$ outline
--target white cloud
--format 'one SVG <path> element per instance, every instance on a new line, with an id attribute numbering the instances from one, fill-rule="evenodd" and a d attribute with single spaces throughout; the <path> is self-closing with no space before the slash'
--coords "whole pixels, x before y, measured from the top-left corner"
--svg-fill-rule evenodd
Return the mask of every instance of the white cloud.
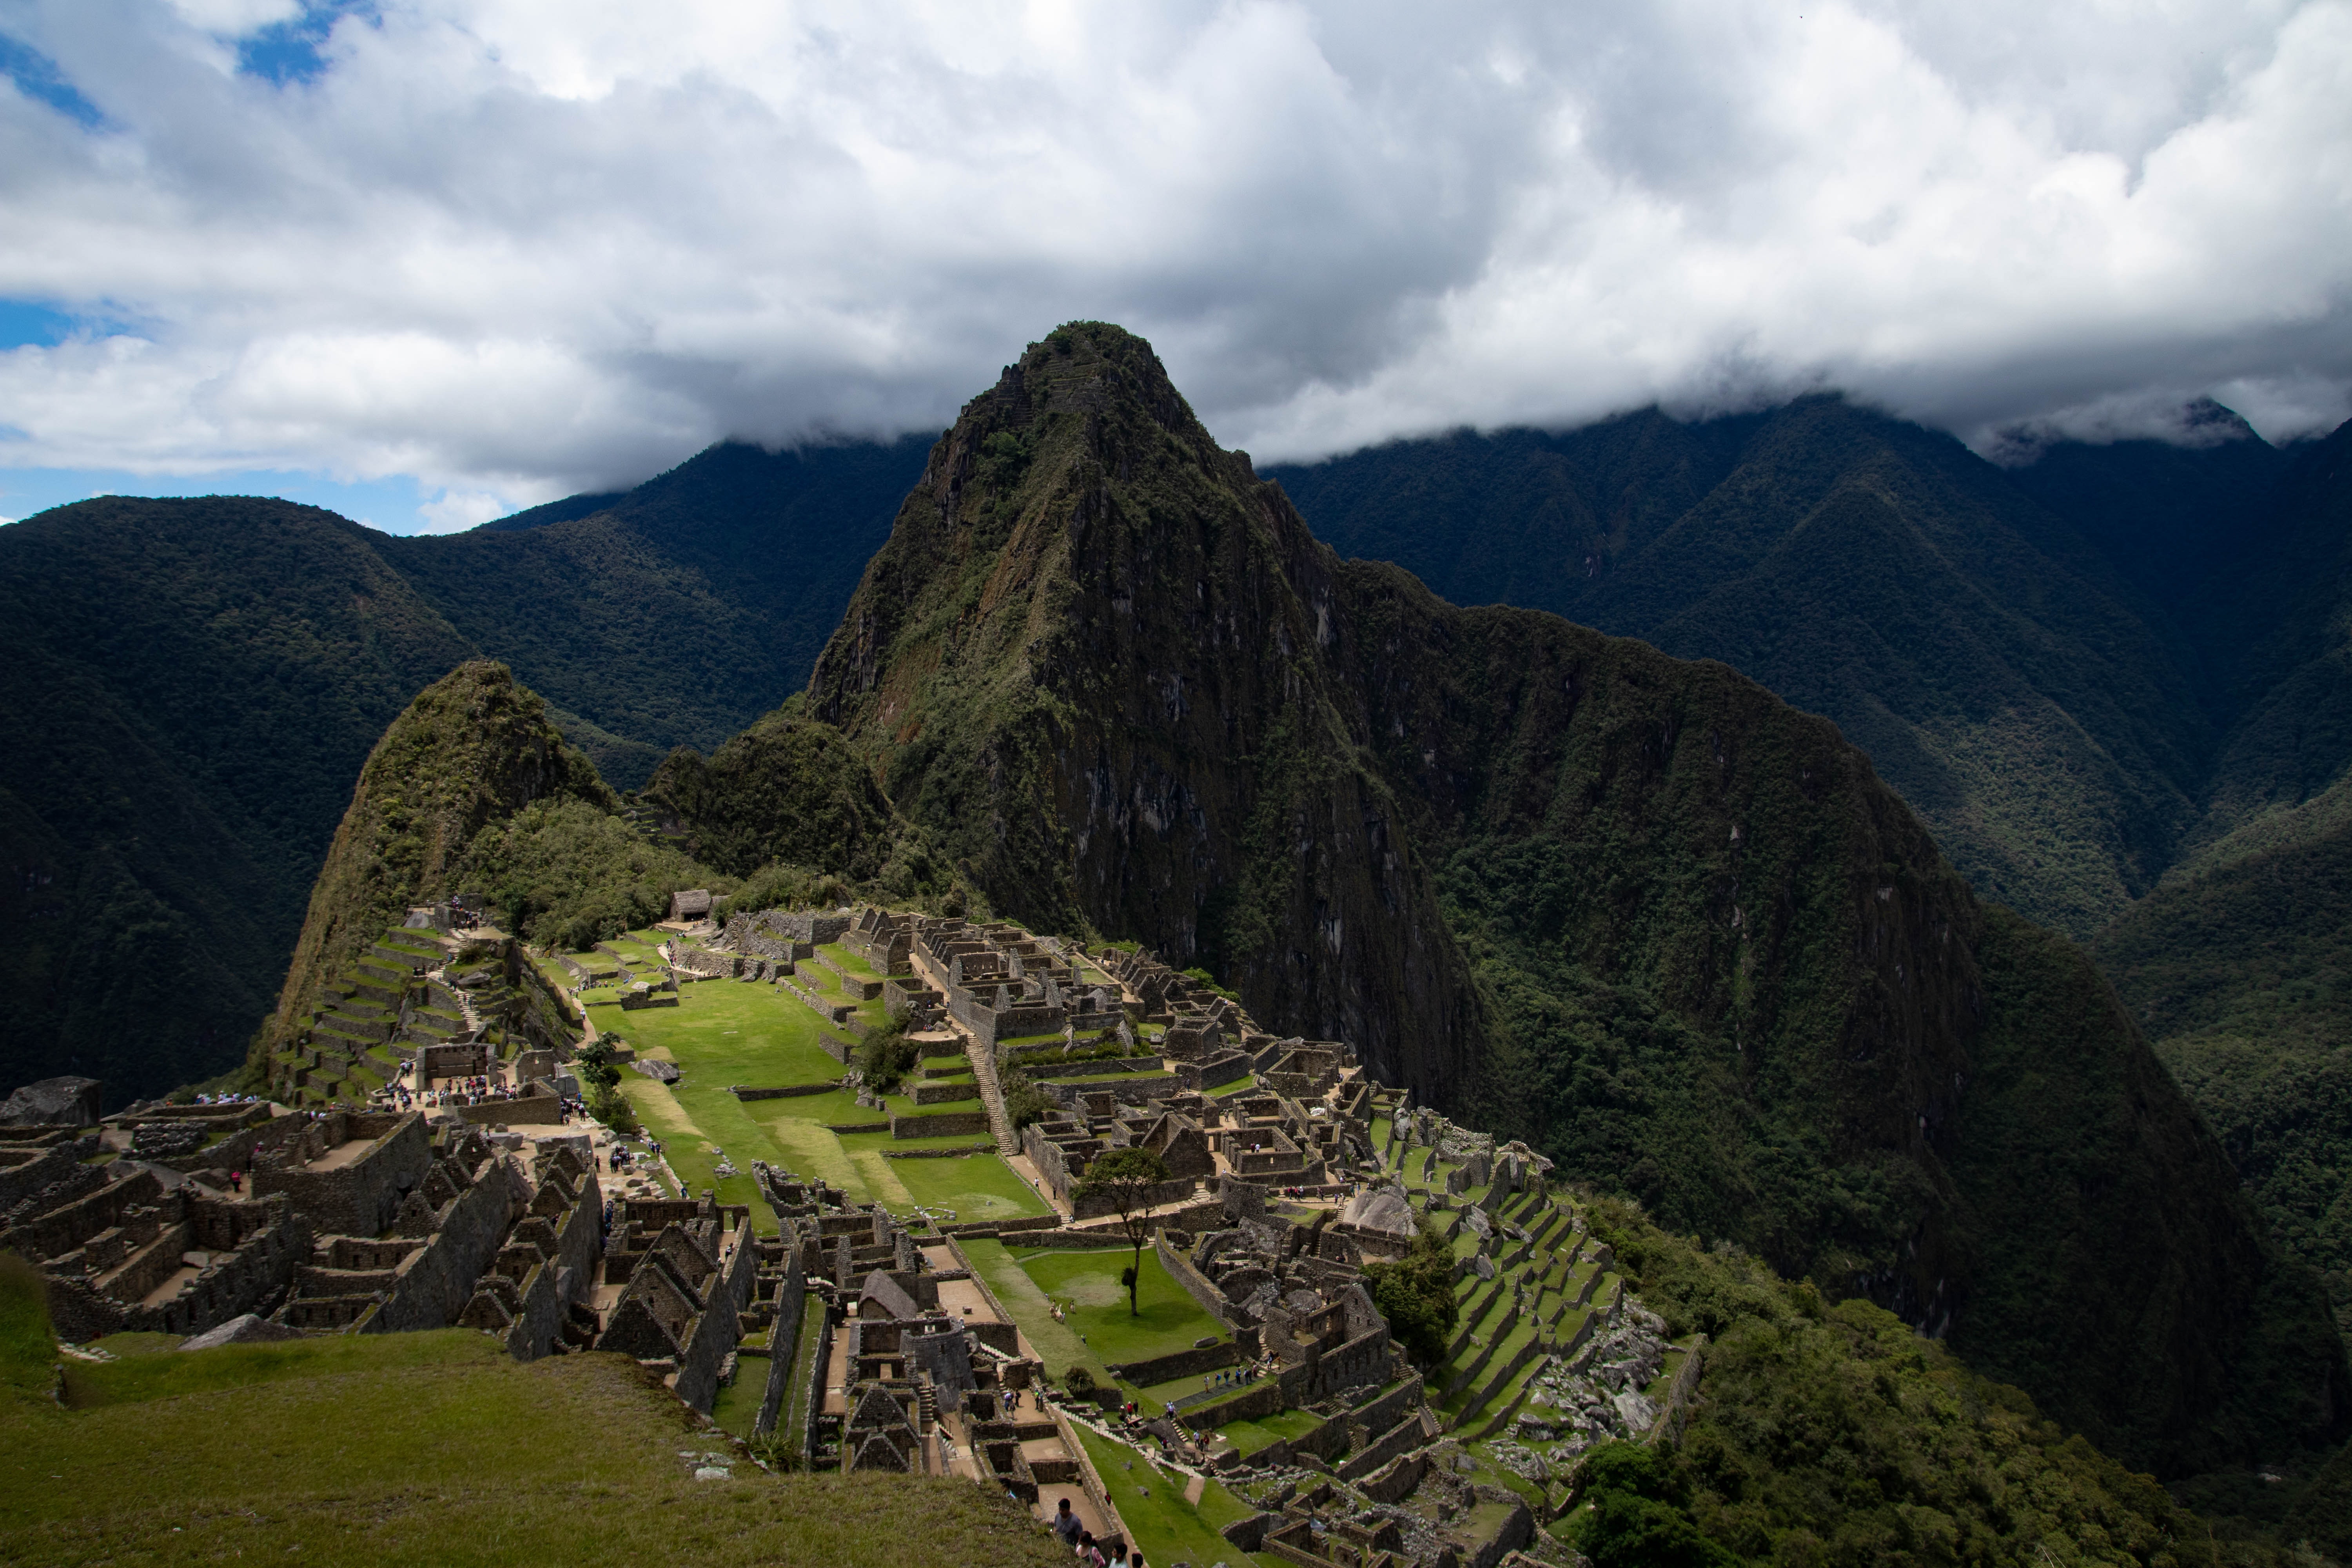
<path id="1" fill-rule="evenodd" d="M 2352 5 L 2342 0 L 1948 6 L 1907 4 L 1581 5 L 803 4 L 397 0 L 334 21 L 317 78 L 283 86 L 237 73 L 224 40 L 296 13 L 271 0 L 43 0 L 8 23 L 104 115 L 95 130 L 0 87 L 0 297 L 55 300 L 138 325 L 0 353 L 0 461 L 142 471 L 283 468 L 418 479 L 431 523 L 647 475 L 709 439 L 937 428 L 1025 342 L 1071 317 L 1113 318 L 1151 336 L 1213 429 L 1264 458 L 1307 455 L 1455 423 L 1572 422 L 1654 399 L 1697 409 L 1832 384 L 1987 442 L 2001 428 L 2089 428 L 2210 393 L 2279 437 L 2340 418 L 2352 377 Z"/>
<path id="2" fill-rule="evenodd" d="M 417 509 L 425 524 L 423 532 L 438 533 L 459 531 L 508 514 L 514 509 L 502 495 L 481 491 L 452 490 L 444 490 L 436 499 L 424 503 Z"/>

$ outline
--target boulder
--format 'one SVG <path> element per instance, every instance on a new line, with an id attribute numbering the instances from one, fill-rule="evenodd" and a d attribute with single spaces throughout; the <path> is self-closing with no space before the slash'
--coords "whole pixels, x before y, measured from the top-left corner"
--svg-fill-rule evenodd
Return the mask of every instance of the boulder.
<path id="1" fill-rule="evenodd" d="M 665 1084 L 675 1084 L 681 1077 L 679 1069 L 670 1062 L 659 1060 L 638 1060 L 629 1064 L 640 1073 Z"/>
<path id="2" fill-rule="evenodd" d="M 187 1339 L 177 1348 L 182 1351 L 199 1351 L 228 1345 L 282 1342 L 303 1337 L 298 1330 L 247 1313 L 232 1319 L 205 1332 Z"/>
<path id="3" fill-rule="evenodd" d="M 1339 1216 L 1342 1223 L 1370 1230 L 1408 1237 L 1416 1233 L 1414 1215 L 1401 1189 L 1390 1184 L 1366 1188 L 1350 1199 Z"/>
<path id="4" fill-rule="evenodd" d="M 58 1076 L 19 1087 L 0 1108 L 0 1125 L 14 1126 L 41 1125 L 93 1126 L 99 1122 L 100 1080 L 74 1076 Z"/>

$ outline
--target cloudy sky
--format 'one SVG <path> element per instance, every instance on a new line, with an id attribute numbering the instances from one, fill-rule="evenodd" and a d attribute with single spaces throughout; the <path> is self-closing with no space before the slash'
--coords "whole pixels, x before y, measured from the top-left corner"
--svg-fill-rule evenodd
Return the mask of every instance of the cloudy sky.
<path id="1" fill-rule="evenodd" d="M 559 494 L 636 481 L 726 435 L 779 443 L 931 428 L 1059 320 L 1110 318 L 1149 335 L 1219 438 L 1264 458 L 1307 457 L 1465 423 L 1568 425 L 1655 400 L 1691 413 L 1834 386 L 1992 447 L 2001 431 L 2143 434 L 2197 395 L 2217 395 L 2279 440 L 2352 415 L 2352 4 L 2345 0 L 1560 4 L 783 4 L 774 0 L 0 0 L 0 517 L 104 490 L 285 492 L 404 531 L 461 526 Z"/>

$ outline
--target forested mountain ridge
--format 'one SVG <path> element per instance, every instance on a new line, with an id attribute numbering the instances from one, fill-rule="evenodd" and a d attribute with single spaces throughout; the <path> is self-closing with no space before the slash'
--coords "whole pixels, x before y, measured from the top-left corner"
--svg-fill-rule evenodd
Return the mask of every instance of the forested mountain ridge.
<path id="1" fill-rule="evenodd" d="M 1711 1231 L 1824 1284 L 1894 1304 L 2132 1462 L 2179 1472 L 2328 1438 L 2352 1410 L 2341 1349 L 2309 1274 L 2277 1260 L 2222 1153 L 2080 951 L 1976 900 L 1911 812 L 1835 731 L 1719 665 L 1689 663 L 1526 609 L 1455 610 L 1396 569 L 1339 560 L 1242 456 L 1216 448 L 1142 342 L 1101 324 L 1073 324 L 1032 348 L 943 437 L 818 664 L 807 707 L 868 755 L 898 807 L 990 904 L 1034 926 L 1143 939 L 1180 963 L 1205 963 L 1273 1026 L 1352 1040 L 1380 1075 L 1536 1142 L 1571 1175 L 1637 1192 L 1672 1228 Z"/>
<path id="2" fill-rule="evenodd" d="M 2207 646 L 2213 617 L 2187 622 L 2180 608 L 2201 589 L 2219 598 L 2263 555 L 2235 520 L 2266 510 L 2281 457 L 2228 416 L 2230 437 L 2207 447 L 2061 446 L 2031 468 L 2004 472 L 1943 436 L 1821 395 L 1762 414 L 1684 424 L 1651 409 L 1557 436 L 1526 429 L 1393 443 L 1313 465 L 1271 468 L 1319 535 L 1347 555 L 1398 561 L 1454 603 L 1505 602 L 1548 609 L 1686 658 L 1720 658 L 1801 707 L 1830 716 L 1922 816 L 1978 890 L 2078 936 L 2088 936 L 2156 883 L 2200 816 L 2233 678 Z M 2147 490 L 2176 498 L 2158 539 L 2117 515 Z"/>
<path id="3" fill-rule="evenodd" d="M 92 499 L 0 529 L 0 615 L 12 655 L 0 679 L 0 823 L 10 875 L 0 889 L 0 935 L 21 958 L 19 1002 L 0 1023 L 0 1079 L 11 1084 L 67 1070 L 101 1078 L 116 1103 L 231 1068 L 272 1005 L 352 780 L 380 734 L 416 693 L 471 657 L 501 656 L 552 695 L 563 730 L 625 785 L 640 783 L 675 745 L 715 746 L 797 689 L 922 458 L 919 442 L 781 453 L 722 445 L 624 496 L 523 514 L 519 526 L 446 538 L 394 539 L 318 509 L 260 498 Z"/>

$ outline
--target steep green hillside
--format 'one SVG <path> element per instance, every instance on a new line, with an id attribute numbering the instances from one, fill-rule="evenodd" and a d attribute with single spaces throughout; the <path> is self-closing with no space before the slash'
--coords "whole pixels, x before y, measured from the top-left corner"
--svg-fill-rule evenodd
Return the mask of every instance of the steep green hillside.
<path id="1" fill-rule="evenodd" d="M 643 798 L 688 825 L 689 850 L 724 873 L 746 877 L 775 862 L 836 873 L 854 882 L 882 881 L 891 896 L 905 897 L 930 879 L 928 867 L 908 866 L 900 840 L 905 827 L 857 755 L 830 726 L 805 718 L 803 699 L 797 697 L 721 746 L 707 761 L 688 748 L 672 753 L 647 784 Z"/>
<path id="2" fill-rule="evenodd" d="M 1935 1331 L 2132 1463 L 2185 1471 L 2336 1436 L 2352 1408 L 2342 1350 L 2308 1275 L 2275 1258 L 2222 1155 L 2082 952 L 1976 900 L 1914 816 L 1835 731 L 1719 665 L 1685 663 L 1528 609 L 1454 610 L 1394 567 L 1345 563 L 1313 539 L 1281 491 L 1208 438 L 1145 344 L 1111 327 L 1078 323 L 1032 347 L 940 441 L 817 667 L 808 706 L 869 757 L 897 805 L 988 902 L 1038 927 L 1142 939 L 1181 963 L 1206 962 L 1271 1026 L 1357 1042 L 1378 1075 L 1538 1142 L 1571 1173 L 1644 1196 L 1669 1226 L 1720 1235 L 1840 1295 L 1864 1293 Z M 1843 539 L 1885 538 L 1899 561 L 1926 547 L 1895 496 L 1936 476 L 1924 456 L 1880 450 L 1856 468 L 1816 461 L 1848 415 L 1827 403 L 1780 418 L 1775 460 L 1831 476 L 1809 515 Z M 2034 604 L 2078 592 L 2055 566 Z"/>
<path id="3" fill-rule="evenodd" d="M 110 1104 L 213 1076 L 234 1064 L 276 994 L 327 847 L 368 750 L 414 694 L 469 657 L 499 657 L 554 697 L 563 731 L 624 784 L 642 781 L 676 744 L 717 745 L 797 688 L 923 458 L 921 442 L 776 453 L 721 445 L 626 495 L 572 498 L 469 536 L 394 540 L 317 509 L 255 498 L 96 499 L 0 529 L 0 616 L 11 654 L 0 679 L 0 842 L 11 874 L 0 887 L 0 936 L 20 958 L 18 1003 L 0 1024 L 0 1088 L 65 1070 L 103 1078 Z"/>
<path id="4" fill-rule="evenodd" d="M 921 464 L 924 441 L 911 438 L 890 445 L 865 444 L 771 454 L 740 443 L 721 444 L 585 515 L 567 516 L 574 502 L 540 509 L 535 527 L 494 526 L 451 537 L 382 540 L 378 549 L 460 631 L 545 696 L 602 770 L 625 787 L 639 784 L 674 746 L 713 747 L 804 684 L 813 660 Z"/>
<path id="5" fill-rule="evenodd" d="M 473 660 L 421 693 L 389 728 L 369 755 L 320 874 L 275 1013 L 253 1050 L 258 1062 L 319 1005 L 320 986 L 415 906 L 466 891 L 466 853 L 484 830 L 538 802 L 579 801 L 609 815 L 619 804 L 584 755 L 566 744 L 547 716 L 546 706 L 501 664 Z"/>
<path id="6" fill-rule="evenodd" d="M 2338 816 L 2308 838 L 2281 843 L 2163 888 L 2102 934 L 2095 951 L 2169 1068 L 2217 1130 L 2257 1203 L 2288 1249 L 2324 1272 L 2339 1321 L 2352 1329 L 2352 825 Z M 2341 798 L 2341 784 L 2317 805 Z"/>
<path id="7" fill-rule="evenodd" d="M 411 695 L 471 653 L 468 644 L 375 552 L 378 536 L 320 510 L 253 499 L 163 502 L 104 497 L 0 529 L 0 623 L 8 628 L 9 658 L 0 662 L 0 823 L 11 874 L 0 893 L 0 939 L 18 959 L 18 1001 L 0 1017 L 0 1083 L 68 1071 L 103 1078 L 112 1102 L 217 1073 L 236 1061 L 274 994 L 320 858 L 367 750 Z"/>
<path id="8" fill-rule="evenodd" d="M 2345 777 L 2352 763 L 2352 422 L 2297 451 L 2283 481 L 2269 545 L 2229 602 L 2231 623 L 2242 630 L 2243 653 L 2234 678 L 2243 706 L 2218 761 L 2200 841 L 2221 837 L 2272 813 L 2294 809 Z"/>
<path id="9" fill-rule="evenodd" d="M 1675 1533 L 1673 1521 L 1752 1563 L 1907 1564 L 1969 1563 L 2252 1563 L 2296 1560 L 2261 1542 L 2221 1540 L 2162 1489 L 2043 1417 L 2021 1390 L 1990 1382 L 1887 1313 L 1858 1300 L 1829 1306 L 1810 1285 L 1787 1286 L 1738 1251 L 1704 1253 L 1623 1204 L 1601 1203 L 1598 1229 L 1672 1333 L 1703 1331 L 1710 1337 L 1698 1402 L 1677 1443 L 1645 1451 L 1621 1445 L 1588 1467 L 1582 1497 L 1595 1506 L 1558 1527 L 1589 1550 L 1640 1523 L 1660 1535 Z"/>
<path id="10" fill-rule="evenodd" d="M 1392 444 L 1317 465 L 1272 469 L 1319 536 L 1347 555 L 1400 563 L 1455 604 L 1499 602 L 1538 607 L 1691 658 L 1721 658 L 1801 708 L 1830 716 L 1903 795 L 1977 889 L 2077 935 L 2087 935 L 2156 881 L 2193 811 L 2214 737 L 2194 681 L 2195 654 L 2104 548 L 1949 437 L 1819 396 L 1761 415 L 1683 425 L 1652 409 L 1559 436 L 1520 430 Z"/>

